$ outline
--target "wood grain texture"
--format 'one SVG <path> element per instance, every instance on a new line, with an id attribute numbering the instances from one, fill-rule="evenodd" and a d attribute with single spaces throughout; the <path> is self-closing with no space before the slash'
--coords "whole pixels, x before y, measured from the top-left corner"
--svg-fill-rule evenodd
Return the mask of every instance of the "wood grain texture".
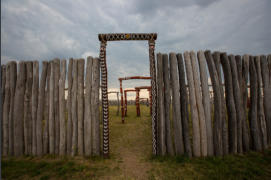
<path id="1" fill-rule="evenodd" d="M 67 106 L 68 112 L 67 129 L 67 154 L 69 155 L 71 154 L 72 144 L 73 130 L 72 113 L 72 94 L 73 72 L 73 64 L 74 60 L 71 58 L 69 59 L 68 72 L 68 89 Z"/>

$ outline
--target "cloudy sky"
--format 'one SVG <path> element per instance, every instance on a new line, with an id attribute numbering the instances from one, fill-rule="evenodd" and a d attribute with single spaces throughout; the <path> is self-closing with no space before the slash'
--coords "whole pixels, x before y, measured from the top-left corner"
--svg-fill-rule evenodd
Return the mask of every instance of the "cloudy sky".
<path id="1" fill-rule="evenodd" d="M 183 52 L 187 50 L 214 50 L 225 51 L 229 53 L 240 54 L 248 53 L 253 54 L 266 54 L 271 52 L 271 0 L 167 0 L 75 0 L 1 0 L 1 59 L 3 64 L 10 60 L 50 60 L 56 57 L 63 59 L 84 57 L 91 56 L 98 57 L 99 49 L 98 33 L 112 33 L 125 32 L 146 33 L 155 32 L 159 34 L 156 43 L 156 52 L 168 53 L 173 52 Z M 121 42 L 108 42 L 107 51 L 107 58 L 109 78 L 109 88 L 113 90 L 119 87 L 118 77 L 141 75 L 149 76 L 148 42 L 131 41 L 127 42 Z M 124 83 L 125 89 L 140 85 L 148 85 L 149 81 L 128 81 Z"/>

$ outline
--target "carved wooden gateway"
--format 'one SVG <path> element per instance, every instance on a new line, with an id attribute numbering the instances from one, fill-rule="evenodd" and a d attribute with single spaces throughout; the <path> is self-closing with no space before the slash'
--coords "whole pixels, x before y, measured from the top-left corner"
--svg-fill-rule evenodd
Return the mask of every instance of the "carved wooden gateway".
<path id="1" fill-rule="evenodd" d="M 107 41 L 140 40 L 147 40 L 149 45 L 149 51 L 150 71 L 150 76 L 152 77 L 151 82 L 152 90 L 151 95 L 152 93 L 152 134 L 153 154 L 156 155 L 157 153 L 157 113 L 156 108 L 157 103 L 156 99 L 157 95 L 156 90 L 156 79 L 155 58 L 154 54 L 155 46 L 155 41 L 157 38 L 157 33 L 114 33 L 112 34 L 99 34 L 98 36 L 100 43 L 100 56 L 101 74 L 101 78 L 102 100 L 102 105 L 103 113 L 102 111 L 103 123 L 103 153 L 104 157 L 109 157 L 109 124 L 108 97 L 107 76 L 106 53 L 106 49 Z"/>

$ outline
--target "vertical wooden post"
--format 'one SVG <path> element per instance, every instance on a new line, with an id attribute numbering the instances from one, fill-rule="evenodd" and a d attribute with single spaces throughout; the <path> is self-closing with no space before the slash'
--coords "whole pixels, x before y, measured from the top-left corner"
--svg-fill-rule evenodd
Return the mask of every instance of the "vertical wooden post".
<path id="1" fill-rule="evenodd" d="M 59 110 L 60 128 L 60 137 L 59 150 L 59 154 L 61 155 L 65 155 L 66 153 L 66 118 L 65 93 L 65 89 L 66 71 L 66 61 L 64 58 L 61 62 L 61 67 L 59 83 Z"/>
<path id="2" fill-rule="evenodd" d="M 118 117 L 120 108 L 119 97 L 119 92 L 116 93 L 117 97 L 117 112 L 116 114 Z"/>
<path id="3" fill-rule="evenodd" d="M 262 87 L 262 78 L 261 71 L 260 56 L 256 56 L 255 58 L 255 62 L 257 74 L 258 87 L 258 106 L 257 104 L 258 118 L 259 131 L 262 147 L 263 149 L 267 149 L 268 148 L 267 141 L 266 123 L 264 112 L 263 102 Z"/>
<path id="4" fill-rule="evenodd" d="M 19 72 L 17 77 L 18 77 L 16 84 L 16 90 L 15 95 L 14 111 L 14 155 L 17 156 L 22 156 L 23 154 L 23 117 L 22 119 L 24 112 L 24 95 L 25 91 L 26 73 L 26 69 L 25 62 L 21 61 L 19 63 Z"/>
<path id="5" fill-rule="evenodd" d="M 240 89 L 238 80 L 238 76 L 236 63 L 235 58 L 233 55 L 230 55 L 229 57 L 232 73 L 233 91 L 234 98 L 235 102 L 236 113 L 237 121 L 237 149 L 238 153 L 242 153 L 243 152 L 242 137 L 242 132 L 243 114 L 244 114 L 242 111 L 243 109 L 241 101 Z"/>
<path id="6" fill-rule="evenodd" d="M 84 59 L 79 59 L 78 62 L 78 91 L 77 96 L 78 120 L 78 155 L 83 155 L 84 153 L 84 134 L 83 130 L 84 124 L 84 104 L 84 66 L 85 62 Z"/>
<path id="7" fill-rule="evenodd" d="M 72 140 L 72 144 L 71 155 L 74 156 L 77 154 L 78 142 L 78 124 L 77 107 L 77 96 L 78 78 L 78 62 L 79 61 L 75 60 L 73 62 L 73 72 L 72 89 L 72 117 L 73 127 Z"/>
<path id="8" fill-rule="evenodd" d="M 242 70 L 242 90 L 243 108 L 243 116 L 245 119 L 243 122 L 242 131 L 243 129 L 242 135 L 243 133 L 243 149 L 245 152 L 249 151 L 250 147 L 250 140 L 248 124 L 247 117 L 247 108 L 248 90 L 248 86 L 247 88 L 248 81 L 249 63 L 249 57 L 248 55 L 244 55 L 243 57 Z"/>
<path id="9" fill-rule="evenodd" d="M 60 61 L 57 57 L 53 62 L 54 62 L 54 96 L 54 111 L 55 129 L 55 154 L 59 154 L 59 147 L 60 133 L 60 129 L 59 112 L 59 86 L 60 68 Z"/>
<path id="10" fill-rule="evenodd" d="M 226 115 L 226 103 L 224 93 L 223 83 L 222 82 L 221 67 L 220 52 L 214 52 L 213 55 L 213 57 L 217 72 L 218 76 L 220 89 L 221 93 L 222 113 L 222 120 L 221 124 L 222 128 L 222 142 L 223 154 L 226 155 L 229 153 L 228 136 L 228 131 Z"/>
<path id="11" fill-rule="evenodd" d="M 92 87 L 92 70 L 93 58 L 89 56 L 87 59 L 86 75 L 85 84 L 86 88 L 85 93 L 85 99 L 84 124 L 84 148 L 85 154 L 86 156 L 90 156 L 92 152 L 92 143 L 91 139 L 92 129 L 92 122 L 91 105 L 92 101 L 91 97 Z"/>
<path id="12" fill-rule="evenodd" d="M 175 53 L 170 53 L 169 56 L 170 69 L 170 73 L 172 88 L 172 99 L 173 117 L 174 115 L 173 121 L 174 135 L 175 145 L 176 155 L 180 155 L 184 153 L 183 137 L 182 128 L 182 122 L 180 109 L 181 107 L 180 106 L 179 83 L 177 71 L 178 66 L 177 62 L 177 58 Z"/>
<path id="13" fill-rule="evenodd" d="M 172 140 L 171 128 L 170 113 L 170 107 L 171 103 L 170 90 L 169 67 L 168 56 L 167 54 L 163 54 L 162 59 L 163 57 L 163 65 L 164 69 L 163 73 L 164 85 L 165 92 L 164 97 L 165 120 L 166 132 L 166 149 L 168 154 L 170 155 L 174 155 L 173 145 Z M 151 104 L 151 97 L 150 98 L 150 106 Z M 151 93 L 149 94 L 151 95 Z"/>
<path id="14" fill-rule="evenodd" d="M 127 93 L 125 90 L 124 95 L 124 116 L 127 116 Z"/>
<path id="15" fill-rule="evenodd" d="M 33 90 L 34 86 L 37 88 L 39 88 L 35 86 L 36 80 L 35 82 L 33 81 L 35 77 L 34 78 L 33 70 L 37 70 L 35 69 L 33 69 L 33 62 L 28 61 L 27 63 L 26 61 L 26 71 L 27 77 L 26 82 L 26 86 L 24 98 L 24 152 L 26 155 L 30 155 L 31 154 L 32 148 L 32 142 L 35 147 L 36 145 L 36 143 L 34 143 L 36 139 L 36 135 L 35 131 L 33 131 L 36 126 L 36 119 L 33 118 L 37 116 L 33 116 L 34 114 L 33 109 L 30 108 L 37 108 L 33 106 L 33 99 L 35 95 L 31 93 L 37 92 Z M 36 154 L 36 152 L 32 152 L 35 156 Z M 35 138 L 33 137 L 34 135 L 35 137 Z M 32 103 L 31 101 L 32 98 Z"/>
<path id="16" fill-rule="evenodd" d="M 9 152 L 9 120 L 10 102 L 10 68 L 10 64 L 7 64 L 6 67 L 6 75 L 5 92 L 5 97 L 3 109 L 3 124 L 2 122 L 3 128 L 3 144 L 2 142 L 3 148 L 3 156 L 7 156 Z"/>
<path id="17" fill-rule="evenodd" d="M 196 63 L 196 56 L 194 52 L 192 50 L 190 53 L 192 67 L 194 83 L 196 99 L 197 108 L 198 110 L 198 114 L 200 126 L 201 147 L 201 149 L 202 156 L 207 156 L 207 137 L 206 126 L 205 113 L 203 108 L 201 91 L 200 87 L 200 83 L 199 76 L 198 67 Z"/>
<path id="18" fill-rule="evenodd" d="M 49 61 L 47 64 L 47 71 L 46 84 L 45 99 L 44 117 L 44 121 L 43 136 L 43 154 L 45 154 L 49 153 L 49 102 L 50 84 L 51 64 Z"/>
<path id="19" fill-rule="evenodd" d="M 250 117 L 250 128 L 252 140 L 252 146 L 254 150 L 259 151 L 261 150 L 261 144 L 259 134 L 259 128 L 257 118 L 258 111 L 257 110 L 258 99 L 257 96 L 257 90 L 258 85 L 257 78 L 257 74 L 253 57 L 250 56 L 249 63 L 250 90 L 250 101 L 251 103 L 249 115 Z"/>
<path id="20" fill-rule="evenodd" d="M 42 72 L 40 82 L 39 92 L 38 97 L 38 105 L 37 116 L 36 129 L 36 133 L 37 139 L 36 137 L 37 145 L 37 155 L 40 156 L 43 154 L 43 144 L 42 140 L 43 134 L 42 132 L 44 132 L 42 122 L 44 119 L 44 113 L 45 107 L 44 109 L 45 95 L 46 78 L 47 74 L 48 63 L 47 61 L 43 61 L 42 64 Z"/>
<path id="21" fill-rule="evenodd" d="M 159 53 L 157 55 L 157 80 L 158 102 L 158 110 L 159 114 L 158 119 L 159 126 L 160 128 L 158 132 L 159 141 L 159 145 L 158 150 L 159 148 L 159 154 L 164 155 L 166 154 L 166 149 L 167 151 L 166 144 L 166 127 L 165 118 L 164 99 L 164 90 L 163 71 L 163 62 L 162 55 L 163 54 Z"/>
<path id="22" fill-rule="evenodd" d="M 15 61 L 11 61 L 10 63 L 9 61 L 10 69 L 10 103 L 9 120 L 9 154 L 12 155 L 14 154 L 14 116 L 13 112 L 14 106 L 15 90 L 16 88 L 17 72 L 17 63 Z"/>
<path id="23" fill-rule="evenodd" d="M 33 64 L 33 78 L 32 95 L 32 123 L 33 121 L 32 128 L 33 128 L 32 133 L 33 131 L 32 139 L 32 143 L 34 143 L 32 147 L 32 154 L 36 155 L 37 151 L 37 135 L 36 131 L 37 117 L 38 99 L 39 80 L 39 63 L 38 61 L 34 61 Z"/>
<path id="24" fill-rule="evenodd" d="M 100 137 L 99 114 L 99 85 L 100 79 L 99 81 L 100 75 L 99 76 L 100 70 L 100 61 L 98 58 L 94 58 L 93 60 L 92 73 L 92 89 L 91 96 L 92 102 L 91 106 L 92 122 L 92 133 L 93 145 L 92 143 L 93 149 L 92 148 L 93 155 L 100 155 Z"/>
<path id="25" fill-rule="evenodd" d="M 4 107 L 5 91 L 6 74 L 6 65 L 1 65 L 1 99 L 2 97 L 1 102 L 1 122 L 0 120 L 1 124 L 0 122 L 1 128 L 1 140 L 2 144 L 1 147 L 1 151 L 0 155 L 3 155 L 3 130 L 4 132 L 3 127 L 3 121 Z M 13 111 L 12 112 L 13 114 Z"/>
<path id="26" fill-rule="evenodd" d="M 138 88 L 136 91 L 136 108 L 137 116 L 140 117 L 140 107 L 139 100 L 140 94 L 139 96 L 140 91 Z"/>
<path id="27" fill-rule="evenodd" d="M 266 120 L 267 130 L 267 137 L 268 143 L 270 146 L 271 142 L 271 110 L 270 112 L 271 106 L 271 82 L 269 74 L 271 73 L 271 70 L 269 69 L 268 68 L 268 63 L 266 57 L 267 56 L 262 55 L 261 58 L 261 68 L 262 72 L 263 86 L 264 97 L 263 101 L 264 105 L 264 111 Z"/>
<path id="28" fill-rule="evenodd" d="M 222 130 L 222 109 L 221 94 L 221 90 L 219 84 L 219 79 L 218 75 L 214 62 L 213 58 L 210 51 L 208 50 L 204 52 L 208 67 L 212 83 L 214 95 L 214 129 L 213 133 L 214 141 L 214 151 L 216 156 L 220 156 L 223 155 L 222 135 L 221 128 Z"/>
<path id="29" fill-rule="evenodd" d="M 55 92 L 54 85 L 54 75 L 55 77 L 54 71 L 55 65 L 53 61 L 51 61 L 50 64 L 51 71 L 50 74 L 49 91 L 49 152 L 50 154 L 54 154 L 55 152 L 55 126 L 54 105 L 54 90 Z"/>
<path id="30" fill-rule="evenodd" d="M 224 78 L 225 86 L 226 102 L 228 114 L 228 119 L 229 139 L 229 152 L 232 153 L 237 153 L 237 129 L 236 114 L 236 110 L 234 100 L 233 89 L 233 85 L 232 81 L 233 81 L 232 75 L 231 68 L 228 57 L 226 53 L 222 53 L 221 57 L 221 62 L 223 69 Z"/>
<path id="31" fill-rule="evenodd" d="M 67 131 L 67 154 L 71 154 L 72 145 L 73 129 L 72 112 L 72 98 L 73 76 L 73 64 L 74 60 L 71 58 L 69 59 L 68 72 L 68 96 L 67 100 L 68 112 Z"/>
<path id="32" fill-rule="evenodd" d="M 210 156 L 214 155 L 213 135 L 212 120 L 211 115 L 210 98 L 208 82 L 207 67 L 205 56 L 203 51 L 198 51 L 197 55 L 199 64 L 200 71 L 201 85 L 202 91 L 202 95 L 203 99 L 202 99 L 205 115 L 206 124 L 207 136 L 207 142 L 208 156 Z"/>
<path id="33" fill-rule="evenodd" d="M 120 82 L 120 87 L 121 101 L 121 111 L 122 123 L 124 123 L 124 118 L 125 114 L 124 109 L 123 94 L 122 81 L 123 80 L 119 80 Z"/>

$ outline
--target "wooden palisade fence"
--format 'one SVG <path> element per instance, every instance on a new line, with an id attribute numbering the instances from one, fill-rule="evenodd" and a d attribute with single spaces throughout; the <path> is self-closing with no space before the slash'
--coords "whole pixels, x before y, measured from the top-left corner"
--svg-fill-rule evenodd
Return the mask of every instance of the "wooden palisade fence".
<path id="1" fill-rule="evenodd" d="M 63 60 L 55 59 L 51 61 L 43 61 L 40 68 L 38 61 L 20 61 L 17 66 L 17 62 L 11 61 L 1 67 L 2 78 L 1 91 L 3 99 L 2 105 L 3 129 L 2 150 L 4 156 L 11 155 L 11 156 L 32 155 L 40 156 L 45 154 L 68 155 L 83 155 L 87 156 L 96 155 L 100 155 L 100 145 L 99 100 L 100 66 L 100 60 L 97 58 L 88 57 L 86 65 L 86 73 L 84 72 L 85 68 L 85 59 L 70 59 L 67 69 L 67 61 Z M 65 85 L 68 84 L 67 101 L 65 99 Z M 38 74 L 41 70 L 41 75 Z"/>
<path id="2" fill-rule="evenodd" d="M 170 53 L 170 55 L 157 53 L 157 78 L 158 100 L 158 139 L 157 146 L 159 155 L 181 155 L 185 154 L 190 157 L 211 156 L 219 156 L 246 152 L 251 150 L 258 151 L 262 151 L 271 146 L 271 55 L 252 56 L 248 55 L 241 56 L 227 55 L 226 53 L 216 52 L 212 53 L 208 50 L 204 52 L 200 51 L 196 53 L 192 51 L 181 54 Z M 214 94 L 212 104 L 209 92 L 212 90 Z M 208 86 L 208 77 L 210 77 L 212 87 Z M 170 108 L 172 111 L 172 118 L 170 118 Z M 188 126 L 191 122 L 192 127 Z"/>

